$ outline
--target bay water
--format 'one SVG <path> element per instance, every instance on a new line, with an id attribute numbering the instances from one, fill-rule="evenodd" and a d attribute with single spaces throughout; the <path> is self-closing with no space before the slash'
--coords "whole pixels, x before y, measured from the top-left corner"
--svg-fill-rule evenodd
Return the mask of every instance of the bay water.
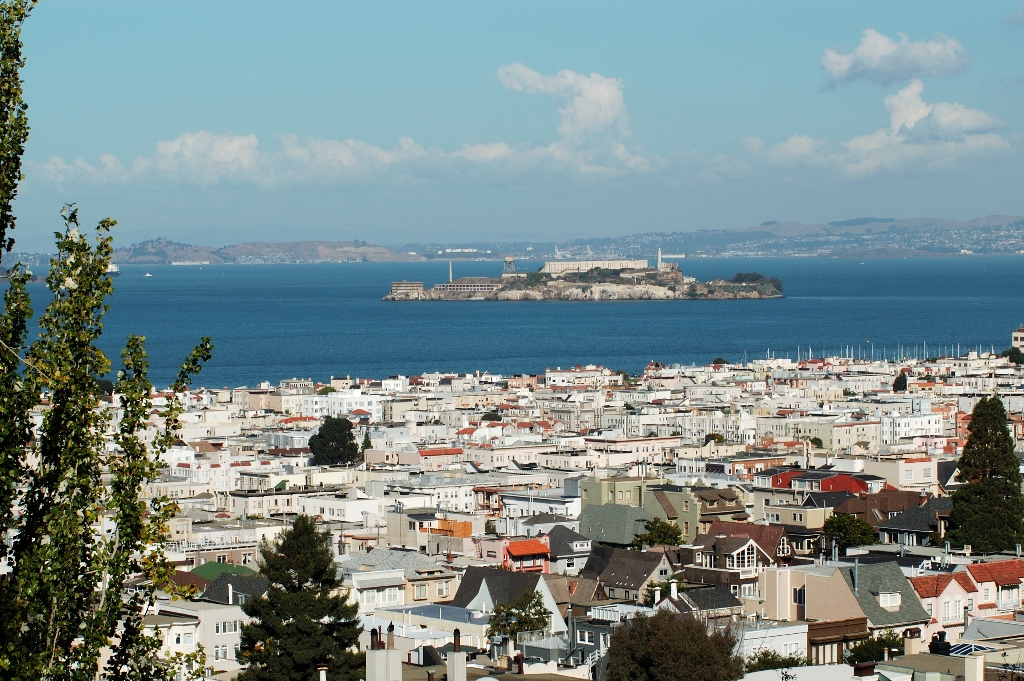
<path id="1" fill-rule="evenodd" d="M 213 387 L 249 385 L 298 376 L 324 380 L 331 376 L 386 377 L 393 374 L 414 375 L 429 371 L 520 373 L 590 363 L 637 373 L 652 359 L 667 363 L 706 363 L 719 356 L 735 362 L 768 356 L 791 357 L 846 352 L 861 356 L 947 354 L 958 349 L 1005 350 L 1012 331 L 1024 321 L 1024 256 L 850 259 L 788 258 L 685 259 L 678 262 L 684 274 L 705 280 L 753 271 L 782 279 L 786 298 L 776 300 L 567 302 L 561 301 L 477 301 L 383 302 L 393 280 L 422 281 L 428 287 L 448 278 L 448 262 L 307 264 L 289 265 L 121 266 L 101 344 L 116 367 L 127 334 L 146 335 L 154 384 L 164 386 L 172 380 L 180 361 L 203 334 L 213 337 L 215 355 L 195 384 Z M 454 262 L 454 276 L 499 276 L 501 261 Z M 34 304 L 41 309 L 47 299 L 44 285 L 32 284 Z M 519 263 L 520 271 L 536 270 L 541 263 Z"/>

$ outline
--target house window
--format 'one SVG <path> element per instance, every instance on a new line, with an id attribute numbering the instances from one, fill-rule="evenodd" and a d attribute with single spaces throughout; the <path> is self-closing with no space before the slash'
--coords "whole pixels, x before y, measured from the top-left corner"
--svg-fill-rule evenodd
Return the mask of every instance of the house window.
<path id="1" fill-rule="evenodd" d="M 377 592 L 373 590 L 368 590 L 363 593 L 363 601 L 364 605 L 371 605 L 376 603 Z"/>
<path id="2" fill-rule="evenodd" d="M 409 521 L 408 523 L 408 527 L 409 531 L 415 531 L 416 527 L 416 525 L 414 521 Z"/>
<path id="3" fill-rule="evenodd" d="M 450 583 L 446 581 L 438 583 L 436 588 L 437 596 L 441 597 L 445 597 L 449 595 L 450 591 Z"/>
<path id="4" fill-rule="evenodd" d="M 428 595 L 427 585 L 423 584 L 416 584 L 414 592 L 414 598 L 418 600 L 426 599 Z"/>
<path id="5" fill-rule="evenodd" d="M 984 601 L 988 602 L 990 599 L 990 590 L 987 586 L 983 591 L 984 597 Z"/>
<path id="6" fill-rule="evenodd" d="M 901 603 L 901 594 L 897 592 L 894 593 L 890 592 L 884 592 L 879 594 L 879 604 L 883 607 L 899 607 Z"/>
<path id="7" fill-rule="evenodd" d="M 389 603 L 397 603 L 399 599 L 398 593 L 398 589 L 394 587 L 386 588 L 385 595 L 385 601 Z"/>
<path id="8" fill-rule="evenodd" d="M 797 588 L 793 588 L 793 604 L 798 605 L 805 605 L 805 601 L 806 591 L 804 586 Z"/>
<path id="9" fill-rule="evenodd" d="M 614 598 L 615 596 L 615 589 L 613 588 L 609 588 L 608 590 L 608 594 L 609 598 Z"/>
<path id="10" fill-rule="evenodd" d="M 932 475 L 932 469 L 930 468 L 924 468 L 923 471 L 923 477 L 926 478 L 930 478 Z"/>
<path id="11" fill-rule="evenodd" d="M 926 609 L 927 614 L 931 617 L 933 616 L 933 607 L 932 603 L 927 603 L 925 607 Z"/>
<path id="12" fill-rule="evenodd" d="M 577 630 L 577 643 L 588 644 L 594 644 L 594 631 L 587 631 Z"/>
<path id="13" fill-rule="evenodd" d="M 618 498 L 619 500 L 623 500 L 624 496 L 624 492 L 623 491 L 619 491 L 618 494 Z"/>
<path id="14" fill-rule="evenodd" d="M 913 469 L 909 469 L 905 471 L 905 480 L 913 480 Z"/>
<path id="15" fill-rule="evenodd" d="M 570 557 L 566 559 L 566 566 L 567 568 L 571 568 L 575 567 L 575 559 Z"/>

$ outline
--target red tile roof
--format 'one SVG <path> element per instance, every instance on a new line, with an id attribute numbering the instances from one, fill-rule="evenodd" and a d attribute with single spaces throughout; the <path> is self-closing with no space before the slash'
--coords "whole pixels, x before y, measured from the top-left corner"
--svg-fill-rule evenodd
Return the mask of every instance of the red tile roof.
<path id="1" fill-rule="evenodd" d="M 529 540 L 519 541 L 509 543 L 507 549 L 510 556 L 517 557 L 530 556 L 542 554 L 547 554 L 550 552 L 548 546 L 537 540 L 533 539 Z"/>
<path id="2" fill-rule="evenodd" d="M 962 572 L 953 573 L 954 579 L 961 585 L 966 592 L 971 593 L 975 593 L 978 591 L 977 587 L 966 573 Z"/>
<path id="3" fill-rule="evenodd" d="M 1007 560 L 987 563 L 977 563 L 966 566 L 975 583 L 993 582 L 999 586 L 1019 584 L 1024 577 L 1024 562 L 1020 559 Z"/>
<path id="4" fill-rule="evenodd" d="M 946 574 L 941 574 L 937 575 L 930 575 L 912 578 L 908 579 L 920 598 L 934 598 L 940 596 L 954 579 L 952 575 Z"/>

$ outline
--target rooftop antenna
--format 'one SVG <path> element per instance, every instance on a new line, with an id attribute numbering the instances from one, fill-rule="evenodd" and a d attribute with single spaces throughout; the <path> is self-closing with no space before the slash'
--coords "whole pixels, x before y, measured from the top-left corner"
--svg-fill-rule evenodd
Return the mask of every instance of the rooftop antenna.
<path id="1" fill-rule="evenodd" d="M 450 259 L 449 264 L 449 283 L 452 283 L 453 279 L 452 272 L 452 262 Z"/>

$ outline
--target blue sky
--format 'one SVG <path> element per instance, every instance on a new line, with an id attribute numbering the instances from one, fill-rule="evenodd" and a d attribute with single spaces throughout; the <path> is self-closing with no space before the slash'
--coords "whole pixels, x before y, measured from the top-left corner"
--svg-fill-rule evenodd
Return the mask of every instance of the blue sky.
<path id="1" fill-rule="evenodd" d="M 768 220 L 819 222 L 862 216 L 970 218 L 990 214 L 1023 214 L 1024 8 L 1016 2 L 700 3 L 455 3 L 67 2 L 43 0 L 25 26 L 25 77 L 32 129 L 18 209 L 18 249 L 47 250 L 63 202 L 77 202 L 88 221 L 109 215 L 119 220 L 117 239 L 123 244 L 154 237 L 216 245 L 243 240 L 358 239 L 381 243 L 560 238 L 708 228 L 742 228 Z"/>

